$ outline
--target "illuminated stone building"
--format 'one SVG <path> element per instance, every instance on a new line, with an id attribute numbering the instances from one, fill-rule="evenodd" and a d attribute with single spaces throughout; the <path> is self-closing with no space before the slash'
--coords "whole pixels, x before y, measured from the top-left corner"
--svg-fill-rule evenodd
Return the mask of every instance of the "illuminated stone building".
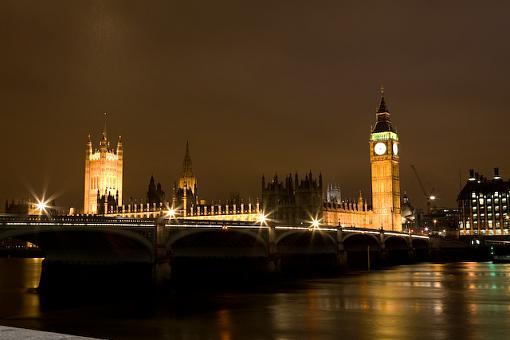
<path id="1" fill-rule="evenodd" d="M 41 215 L 55 216 L 61 214 L 65 214 L 63 210 L 57 207 L 55 201 L 47 202 L 41 204 L 41 202 L 33 199 L 22 199 L 24 200 L 10 201 L 12 202 L 6 201 L 5 204 L 5 213 L 9 214 L 18 215 L 34 215 L 43 216 Z"/>
<path id="2" fill-rule="evenodd" d="M 123 169 L 123 147 L 120 135 L 115 149 L 111 147 L 107 137 L 105 125 L 99 144 L 98 148 L 94 150 L 91 140 L 89 135 L 85 150 L 84 198 L 84 204 L 83 213 L 88 214 L 108 213 L 108 202 L 112 203 L 113 197 L 116 206 L 121 206 L 123 201 L 122 195 Z M 97 207 L 99 203 L 102 207 Z"/>
<path id="3" fill-rule="evenodd" d="M 398 231 L 402 231 L 402 223 L 400 201 L 399 152 L 399 140 L 397 130 L 393 127 L 383 93 L 381 93 L 381 99 L 376 115 L 376 123 L 370 132 L 369 147 L 371 169 L 372 195 L 372 204 L 371 208 L 360 192 L 357 201 L 341 201 L 332 198 L 334 190 L 333 185 L 328 189 L 327 200 L 323 199 L 322 176 L 317 180 L 312 178 L 311 172 L 303 181 L 299 182 L 297 176 L 292 182 L 292 176 L 287 177 L 283 182 L 276 177 L 266 185 L 263 177 L 262 186 L 262 198 L 264 209 L 269 212 L 274 219 L 290 224 L 308 223 L 314 219 L 320 220 L 322 224 L 339 226 L 370 228 Z"/>
<path id="4" fill-rule="evenodd" d="M 335 184 L 329 184 L 327 188 L 326 197 L 326 201 L 330 203 L 341 203 L 342 201 L 341 190 L 339 185 Z"/>
<path id="5" fill-rule="evenodd" d="M 322 174 L 315 178 L 313 177 L 311 171 L 300 181 L 297 174 L 293 178 L 290 173 L 283 181 L 279 181 L 277 174 L 267 185 L 264 176 L 262 178 L 262 199 L 264 211 L 270 215 L 271 220 L 283 221 L 287 224 L 300 224 L 315 219 L 319 219 L 321 215 L 323 203 L 323 191 Z"/>
<path id="6" fill-rule="evenodd" d="M 367 228 L 402 231 L 400 196 L 399 157 L 399 139 L 391 120 L 383 94 L 376 115 L 376 122 L 370 133 L 369 150 L 371 168 L 372 204 L 360 192 L 356 200 L 349 201 L 341 199 L 339 186 L 329 186 L 325 200 L 323 187 L 322 176 L 314 177 L 311 172 L 301 179 L 296 175 L 289 175 L 281 180 L 276 176 L 267 182 L 263 176 L 261 186 L 261 203 L 257 199 L 253 204 L 249 199 L 246 203 L 239 199 L 228 201 L 224 204 L 216 204 L 199 199 L 197 181 L 192 169 L 192 165 L 188 142 L 184 158 L 182 176 L 173 188 L 172 200 L 168 202 L 150 198 L 157 196 L 158 189 L 152 179 L 149 188 L 147 202 L 107 207 L 106 214 L 114 216 L 156 218 L 170 213 L 171 217 L 193 220 L 211 220 L 257 222 L 263 214 L 268 216 L 269 220 L 282 224 L 300 225 L 309 223 L 314 220 L 324 225 Z"/>
<path id="7" fill-rule="evenodd" d="M 260 213 L 258 201 L 255 205 L 250 202 L 245 204 L 240 198 L 229 200 L 224 204 L 216 204 L 213 202 L 208 203 L 204 200 L 199 199 L 198 192 L 198 182 L 192 170 L 192 162 L 189 148 L 189 144 L 187 141 L 183 165 L 183 171 L 178 183 L 177 188 L 174 184 L 174 196 L 170 208 L 175 211 L 176 217 L 183 218 L 190 220 L 220 220 L 245 221 L 256 222 Z"/>
<path id="8" fill-rule="evenodd" d="M 159 205 L 165 202 L 165 193 L 162 189 L 162 187 L 160 183 L 155 184 L 155 181 L 153 176 L 151 176 L 150 181 L 148 186 L 147 197 L 147 202 L 151 205 L 155 204 Z"/>
<path id="9" fill-rule="evenodd" d="M 192 168 L 192 164 L 188 142 L 187 144 L 183 164 L 183 171 L 178 184 L 173 186 L 173 193 L 171 201 L 165 201 L 165 195 L 160 183 L 156 184 L 152 176 L 149 183 L 146 203 L 135 203 L 131 202 L 121 205 L 112 204 L 107 206 L 105 210 L 98 211 L 100 213 L 109 216 L 136 218 L 150 218 L 167 217 L 191 220 L 230 221 L 256 222 L 260 217 L 261 211 L 258 199 L 254 204 L 249 199 L 246 203 L 241 199 L 229 201 L 224 204 L 220 204 L 203 200 L 199 200 L 198 193 L 197 179 L 194 174 Z"/>
<path id="10" fill-rule="evenodd" d="M 371 170 L 372 194 L 372 208 L 376 216 L 381 227 L 386 230 L 395 230 L 400 231 L 402 223 L 401 216 L 400 188 L 399 159 L 399 140 L 397 132 L 393 126 L 390 119 L 390 114 L 385 102 L 384 93 L 382 93 L 379 108 L 376 115 L 376 123 L 372 130 L 369 143 Z"/>
<path id="11" fill-rule="evenodd" d="M 499 174 L 499 169 L 495 167 L 493 178 L 489 179 L 475 172 L 471 169 L 469 173 L 469 179 L 460 192 L 457 199 L 459 211 L 459 231 L 460 235 L 509 235 L 509 206 L 508 201 L 510 198 L 510 181 L 503 180 Z"/>
<path id="12" fill-rule="evenodd" d="M 363 197 L 360 191 L 357 201 L 351 201 L 347 200 L 339 203 L 333 202 L 325 202 L 323 208 L 321 218 L 322 216 L 322 223 L 328 225 L 336 226 L 341 225 L 346 227 L 372 228 L 377 229 L 381 227 L 374 215 L 373 211 L 369 209 L 368 203 Z"/>
<path id="13" fill-rule="evenodd" d="M 173 202 L 172 206 L 176 207 L 180 207 L 186 216 L 192 207 L 199 204 L 198 195 L 197 180 L 193 173 L 192 167 L 192 163 L 189 148 L 189 144 L 187 141 L 186 146 L 185 156 L 183 162 L 183 171 L 177 187 L 174 184 L 174 193 Z"/>

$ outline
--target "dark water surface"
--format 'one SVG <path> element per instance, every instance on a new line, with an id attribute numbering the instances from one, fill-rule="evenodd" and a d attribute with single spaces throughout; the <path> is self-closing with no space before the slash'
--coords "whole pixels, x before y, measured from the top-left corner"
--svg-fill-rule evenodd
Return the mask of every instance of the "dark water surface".
<path id="1" fill-rule="evenodd" d="M 234 288 L 230 285 L 210 289 L 207 280 L 160 292 L 133 291 L 120 294 L 94 294 L 90 296 L 79 290 L 48 296 L 38 294 L 36 290 L 41 269 L 41 259 L 0 259 L 0 324 L 96 337 L 122 339 L 321 339 L 510 339 L 510 265 L 486 263 L 419 264 L 402 266 L 368 273 L 356 273 L 326 278 L 284 280 L 280 279 L 264 284 L 256 283 L 246 284 L 244 288 Z"/>

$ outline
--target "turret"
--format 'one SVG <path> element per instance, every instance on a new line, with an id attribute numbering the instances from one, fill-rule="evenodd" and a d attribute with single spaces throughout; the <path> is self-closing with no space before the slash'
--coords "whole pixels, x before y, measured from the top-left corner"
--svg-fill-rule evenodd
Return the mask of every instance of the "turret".
<path id="1" fill-rule="evenodd" d="M 89 135 L 85 150 L 84 208 L 83 212 L 89 214 L 97 213 L 99 209 L 96 194 L 97 191 L 104 192 L 106 196 L 111 195 L 111 201 L 117 201 L 118 206 L 122 204 L 123 150 L 122 141 L 120 135 L 116 150 L 111 148 L 107 136 L 106 113 L 105 114 L 105 124 L 99 142 L 99 148 L 94 151 Z"/>
<path id="2" fill-rule="evenodd" d="M 186 148 L 185 155 L 183 163 L 183 177 L 193 177 L 192 164 L 192 163 L 189 150 L 189 143 L 187 140 L 186 144 Z"/>
<path id="3" fill-rule="evenodd" d="M 118 156 L 118 160 L 121 161 L 123 160 L 123 147 L 122 138 L 119 134 L 117 145 L 117 148 L 116 153 Z"/>
<path id="4" fill-rule="evenodd" d="M 89 133 L 87 142 L 86 144 L 85 153 L 86 157 L 85 158 L 86 161 L 90 159 L 90 154 L 91 156 L 92 152 L 93 152 L 92 147 L 91 137 Z"/>
<path id="5" fill-rule="evenodd" d="M 494 180 L 500 180 L 501 178 L 500 174 L 499 173 L 499 168 L 495 167 L 497 168 L 494 168 Z"/>

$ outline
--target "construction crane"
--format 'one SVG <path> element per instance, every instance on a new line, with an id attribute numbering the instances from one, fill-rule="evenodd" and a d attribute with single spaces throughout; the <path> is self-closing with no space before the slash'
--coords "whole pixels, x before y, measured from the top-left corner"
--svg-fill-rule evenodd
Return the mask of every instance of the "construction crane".
<path id="1" fill-rule="evenodd" d="M 436 200 L 436 196 L 432 194 L 429 194 L 427 190 L 425 188 L 422 182 L 415 166 L 413 165 L 411 165 L 411 167 L 415 175 L 421 189 L 427 201 L 427 212 L 430 216 L 431 210 L 431 206 L 432 202 Z"/>

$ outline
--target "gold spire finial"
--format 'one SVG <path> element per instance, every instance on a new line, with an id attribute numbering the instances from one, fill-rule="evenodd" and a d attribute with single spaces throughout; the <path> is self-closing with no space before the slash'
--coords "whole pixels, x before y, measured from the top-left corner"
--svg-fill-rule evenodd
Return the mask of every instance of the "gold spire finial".
<path id="1" fill-rule="evenodd" d="M 107 131 L 107 114 L 109 113 L 105 112 L 103 113 L 104 115 L 104 125 L 103 136 L 106 137 Z"/>
<path id="2" fill-rule="evenodd" d="M 382 84 L 380 87 L 380 93 L 381 95 L 379 107 L 377 110 L 377 113 L 389 113 L 389 112 L 386 105 L 385 101 L 384 92 L 384 87 Z"/>

